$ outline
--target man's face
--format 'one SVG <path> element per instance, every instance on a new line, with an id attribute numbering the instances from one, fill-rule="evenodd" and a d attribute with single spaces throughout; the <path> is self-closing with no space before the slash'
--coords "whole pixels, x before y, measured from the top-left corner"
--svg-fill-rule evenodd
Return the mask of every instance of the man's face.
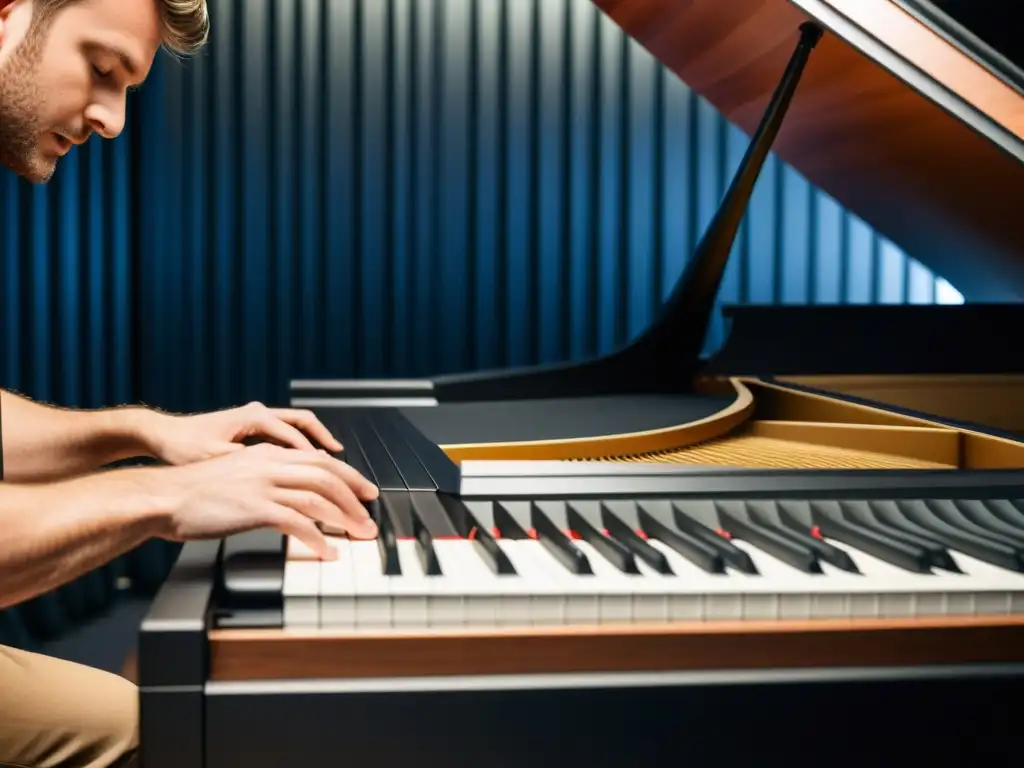
<path id="1" fill-rule="evenodd" d="M 160 44 L 160 18 L 155 0 L 78 0 L 63 7 L 42 29 L 33 25 L 33 0 L 0 0 L 0 163 L 35 184 L 50 180 L 58 160 L 76 143 L 83 143 L 94 131 L 107 139 L 116 137 L 124 127 L 126 91 L 145 80 Z"/>

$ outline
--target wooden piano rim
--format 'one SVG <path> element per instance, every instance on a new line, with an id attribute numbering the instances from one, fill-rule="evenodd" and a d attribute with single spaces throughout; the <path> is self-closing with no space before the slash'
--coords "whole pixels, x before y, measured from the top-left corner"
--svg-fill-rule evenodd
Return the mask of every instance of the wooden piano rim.
<path id="1" fill-rule="evenodd" d="M 745 421 L 754 410 L 754 396 L 742 379 L 732 377 L 728 382 L 734 394 L 733 402 L 717 412 L 700 420 L 653 430 L 586 437 L 550 440 L 455 444 L 440 445 L 441 449 L 455 462 L 464 458 L 483 459 L 492 458 L 557 459 L 598 458 L 614 453 L 618 454 L 639 453 L 672 448 L 721 436 Z"/>
<path id="2" fill-rule="evenodd" d="M 828 395 L 797 390 L 783 382 L 776 383 L 750 377 L 739 376 L 726 379 L 736 396 L 729 406 L 703 419 L 656 430 L 567 439 L 440 445 L 441 449 L 455 462 L 467 460 L 538 460 L 605 459 L 610 457 L 648 454 L 690 446 L 725 436 L 749 420 L 755 411 L 756 400 L 751 387 L 776 392 L 805 402 L 810 408 L 823 407 L 836 410 L 836 426 L 854 431 L 870 427 L 891 431 L 894 445 L 900 438 L 899 432 L 913 429 L 939 431 L 954 436 L 968 436 L 973 442 L 970 450 L 961 451 L 981 458 L 973 462 L 976 466 L 1024 466 L 1024 454 L 1018 459 L 1015 454 L 1024 448 L 1020 442 L 967 427 L 954 427 L 938 419 L 903 413 L 897 408 L 880 403 L 869 405 L 847 400 L 839 393 Z M 843 422 L 843 413 L 865 416 L 866 424 Z M 818 420 L 807 424 L 827 426 L 828 422 Z M 978 443 L 984 443 L 984 447 L 978 452 Z"/>
<path id="3" fill-rule="evenodd" d="M 534 674 L 580 672 L 620 672 L 917 665 L 953 663 L 1024 662 L 1024 615 L 820 620 L 677 622 L 634 624 L 482 629 L 470 628 L 424 631 L 351 632 L 308 629 L 213 629 L 208 632 L 211 681 L 464 675 Z"/>

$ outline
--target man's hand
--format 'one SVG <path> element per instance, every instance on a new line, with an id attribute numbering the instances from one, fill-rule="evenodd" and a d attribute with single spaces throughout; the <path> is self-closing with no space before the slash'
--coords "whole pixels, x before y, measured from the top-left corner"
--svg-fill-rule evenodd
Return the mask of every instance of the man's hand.
<path id="1" fill-rule="evenodd" d="M 342 450 L 342 446 L 313 413 L 306 410 L 269 408 L 261 403 L 254 402 L 238 408 L 194 415 L 176 415 L 155 413 L 140 426 L 140 438 L 154 457 L 173 465 L 183 465 L 238 451 L 246 447 L 242 441 L 251 438 L 265 439 L 280 445 L 308 452 L 317 451 L 310 437 L 332 453 Z"/>
<path id="2" fill-rule="evenodd" d="M 175 540 L 215 539 L 259 528 L 268 528 L 296 537 L 325 560 L 338 556 L 316 525 L 319 520 L 346 531 L 351 538 L 374 538 L 378 532 L 363 503 L 379 496 L 376 488 L 351 467 L 323 452 L 310 452 L 263 444 L 182 466 L 134 467 L 89 474 L 54 483 L 0 483 L 0 609 L 37 596 L 102 565 L 153 537 Z"/>
<path id="3" fill-rule="evenodd" d="M 286 535 L 293 535 L 325 559 L 334 559 L 336 553 L 315 523 L 320 522 L 343 529 L 353 538 L 367 539 L 377 536 L 377 528 L 362 502 L 378 498 L 378 489 L 350 466 L 322 452 L 301 451 L 263 443 L 185 466 L 148 469 L 144 482 L 148 494 L 163 500 L 160 506 L 165 510 L 159 536 L 176 541 L 217 538 L 261 527 L 271 527 Z"/>

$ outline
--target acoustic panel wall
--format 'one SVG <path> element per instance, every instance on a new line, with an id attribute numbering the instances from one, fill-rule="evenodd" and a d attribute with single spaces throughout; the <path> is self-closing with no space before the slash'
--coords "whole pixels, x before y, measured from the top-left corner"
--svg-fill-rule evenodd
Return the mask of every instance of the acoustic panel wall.
<path id="1" fill-rule="evenodd" d="M 133 396 L 134 341 L 132 337 L 133 275 L 132 221 L 136 212 L 127 139 L 110 142 L 93 141 L 66 156 L 49 185 L 30 185 L 5 171 L 0 186 L 0 383 L 2 387 L 21 391 L 32 397 L 76 407 L 98 407 L 123 403 Z"/>
<path id="2" fill-rule="evenodd" d="M 176 407 L 284 398 L 290 377 L 370 377 L 411 376 L 562 360 L 603 352 L 640 332 L 680 273 L 746 147 L 747 139 L 585 0 L 222 0 L 212 5 L 213 37 L 207 52 L 187 64 L 162 62 L 159 86 L 143 90 L 147 117 L 140 135 L 143 172 L 142 326 L 142 390 L 149 399 Z M 773 157 L 765 168 L 731 260 L 721 302 L 959 302 L 959 295 Z M 717 321 L 707 339 L 711 349 L 722 340 Z"/>

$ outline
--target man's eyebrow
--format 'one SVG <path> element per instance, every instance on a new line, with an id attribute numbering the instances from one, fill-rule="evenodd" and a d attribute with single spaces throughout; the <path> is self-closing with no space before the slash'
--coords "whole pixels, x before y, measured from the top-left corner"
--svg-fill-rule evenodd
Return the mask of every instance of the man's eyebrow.
<path id="1" fill-rule="evenodd" d="M 115 55 L 119 60 L 122 66 L 130 76 L 136 76 L 139 70 L 131 56 L 122 49 L 110 44 L 97 42 L 92 42 L 87 44 L 89 48 Z"/>

